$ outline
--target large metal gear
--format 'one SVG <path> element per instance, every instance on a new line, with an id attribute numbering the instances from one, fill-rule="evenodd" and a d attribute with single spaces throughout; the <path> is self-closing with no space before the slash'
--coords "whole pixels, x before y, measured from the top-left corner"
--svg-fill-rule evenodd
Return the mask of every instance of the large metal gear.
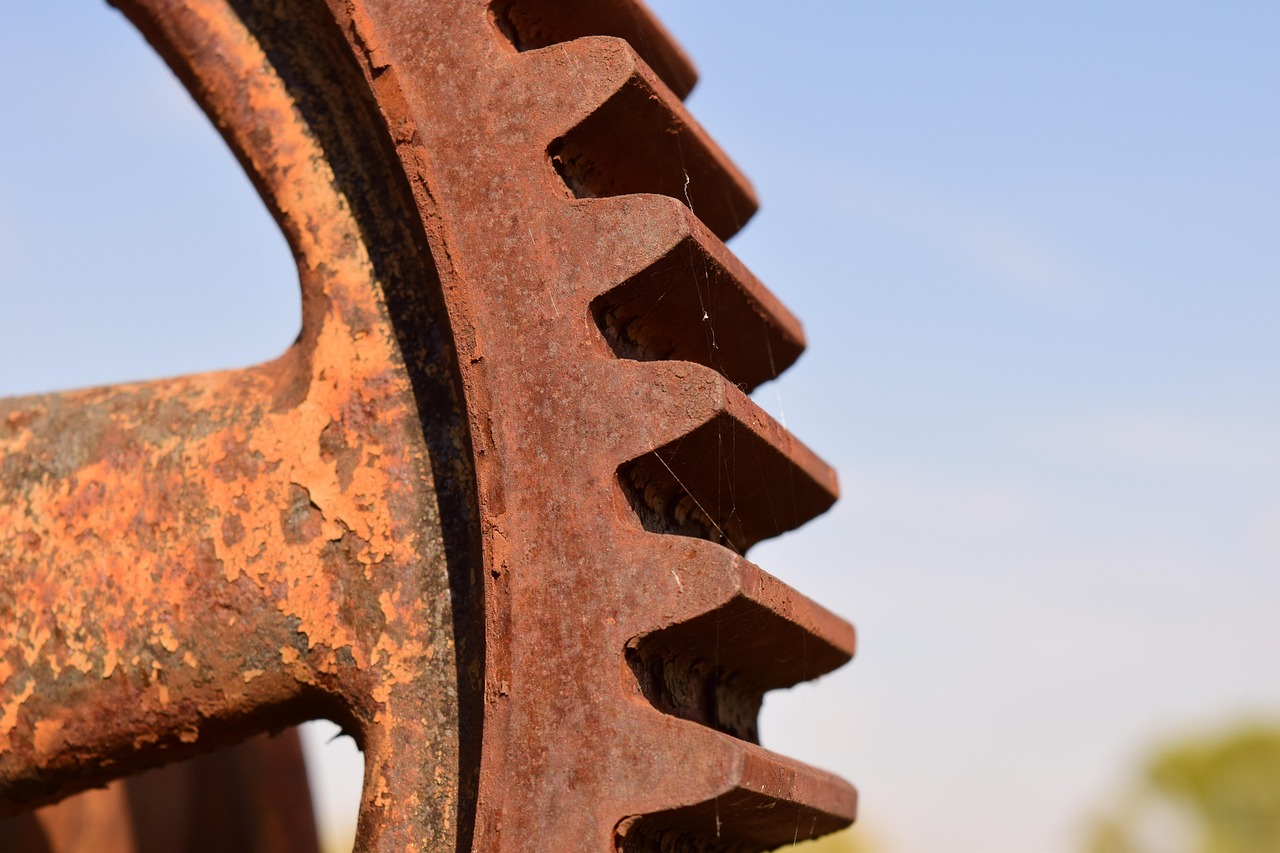
<path id="1" fill-rule="evenodd" d="M 755 720 L 763 693 L 829 672 L 853 654 L 853 629 L 743 558 L 750 545 L 800 525 L 836 499 L 835 473 L 754 405 L 745 392 L 789 366 L 804 346 L 799 325 L 723 245 L 757 206 L 749 185 L 681 106 L 695 72 L 659 24 L 635 0 L 121 0 L 118 4 L 170 64 L 221 131 L 273 212 L 297 258 L 305 317 L 300 340 L 276 361 L 250 369 L 0 402 L 0 811 L 13 815 L 136 772 L 323 715 L 344 724 L 367 757 L 358 850 L 593 851 L 760 850 L 833 831 L 852 821 L 856 795 L 843 780 L 758 747 Z"/>

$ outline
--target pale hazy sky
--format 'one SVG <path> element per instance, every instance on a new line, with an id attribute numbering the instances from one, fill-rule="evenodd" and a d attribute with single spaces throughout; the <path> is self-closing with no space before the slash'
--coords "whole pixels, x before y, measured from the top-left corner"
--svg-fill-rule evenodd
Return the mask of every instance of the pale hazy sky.
<path id="1" fill-rule="evenodd" d="M 1145 749 L 1167 734 L 1280 712 L 1280 343 L 1280 4 L 1259 2 L 808 2 L 657 0 L 652 5 L 694 57 L 704 76 L 689 105 L 757 186 L 764 210 L 731 246 L 806 324 L 811 349 L 794 369 L 755 396 L 841 471 L 844 500 L 826 517 L 751 554 L 759 564 L 858 624 L 862 649 L 853 664 L 815 686 L 769 697 L 761 729 L 765 745 L 839 771 L 860 786 L 864 823 L 890 852 L 1063 853 L 1077 848 L 1083 821 L 1124 783 Z M 297 282 L 282 239 L 216 134 L 117 14 L 99 2 L 10 4 L 0 78 L 0 395 L 248 364 L 278 354 L 298 330 Z"/>

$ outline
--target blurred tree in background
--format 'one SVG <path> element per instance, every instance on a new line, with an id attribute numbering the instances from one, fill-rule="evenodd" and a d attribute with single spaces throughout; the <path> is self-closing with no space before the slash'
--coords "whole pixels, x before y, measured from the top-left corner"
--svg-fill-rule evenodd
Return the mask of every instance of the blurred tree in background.
<path id="1" fill-rule="evenodd" d="M 1095 822 L 1088 842 L 1087 853 L 1277 853 L 1280 849 L 1280 728 L 1252 725 L 1215 735 L 1189 738 L 1160 749 L 1148 763 L 1141 784 L 1120 802 L 1116 810 Z"/>

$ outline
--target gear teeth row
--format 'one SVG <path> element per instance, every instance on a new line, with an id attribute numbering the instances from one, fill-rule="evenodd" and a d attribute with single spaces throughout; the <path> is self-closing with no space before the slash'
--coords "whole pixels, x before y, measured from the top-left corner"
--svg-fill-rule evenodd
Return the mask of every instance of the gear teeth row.
<path id="1" fill-rule="evenodd" d="M 682 103 L 626 41 L 614 37 L 590 36 L 523 54 L 513 70 L 522 78 L 559 81 L 544 91 L 524 93 L 530 104 L 535 104 L 539 113 L 561 117 L 544 129 L 553 166 L 573 195 L 581 199 L 656 192 L 685 202 L 711 231 L 723 240 L 738 232 L 759 207 L 750 182 L 689 114 Z"/>
<path id="2" fill-rule="evenodd" d="M 800 324 L 726 248 L 693 194 L 695 171 L 689 170 L 689 186 L 636 181 L 616 197 L 595 199 L 605 175 L 642 173 L 635 143 L 657 128 L 697 127 L 666 105 L 672 120 L 659 118 L 625 99 L 648 70 L 629 63 L 630 51 L 598 38 L 525 56 L 551 77 L 589 68 L 589 96 L 567 101 L 558 82 L 543 90 L 569 108 L 558 114 L 573 118 L 548 131 L 560 173 L 580 197 L 550 222 L 550 243 L 588 248 L 552 287 L 587 309 L 616 360 L 583 372 L 583 389 L 612 389 L 592 407 L 597 451 L 623 459 L 616 473 L 619 492 L 640 529 L 617 543 L 614 560 L 623 576 L 605 584 L 601 605 L 619 622 L 611 644 L 625 664 L 619 736 L 609 774 L 618 812 L 614 843 L 619 851 L 760 850 L 833 831 L 853 821 L 856 791 L 838 778 L 759 748 L 757 718 L 764 693 L 821 676 L 851 659 L 855 643 L 854 628 L 739 556 L 753 544 L 799 526 L 829 508 L 839 492 L 834 472 L 742 393 L 776 376 L 797 359 L 805 344 Z M 594 187 L 565 164 L 574 144 L 615 157 L 595 156 Z M 662 154 L 677 163 L 686 145 Z M 574 775 L 599 774 L 583 764 Z"/>
<path id="3" fill-rule="evenodd" d="M 612 36 L 625 39 L 675 94 L 683 100 L 697 82 L 697 72 L 692 62 L 660 22 L 637 0 L 493 0 L 490 7 L 495 24 L 519 51 L 532 50 L 588 36 Z"/>

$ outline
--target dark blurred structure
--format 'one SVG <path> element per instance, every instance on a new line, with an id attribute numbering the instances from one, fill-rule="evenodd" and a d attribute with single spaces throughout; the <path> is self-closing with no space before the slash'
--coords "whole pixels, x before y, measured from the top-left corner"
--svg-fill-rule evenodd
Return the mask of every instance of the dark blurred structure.
<path id="1" fill-rule="evenodd" d="M 31 812 L 0 820 L 0 853 L 272 853 L 316 853 L 319 848 L 297 730 L 291 729 L 276 737 L 259 736 L 239 745 L 123 779 Z"/>

